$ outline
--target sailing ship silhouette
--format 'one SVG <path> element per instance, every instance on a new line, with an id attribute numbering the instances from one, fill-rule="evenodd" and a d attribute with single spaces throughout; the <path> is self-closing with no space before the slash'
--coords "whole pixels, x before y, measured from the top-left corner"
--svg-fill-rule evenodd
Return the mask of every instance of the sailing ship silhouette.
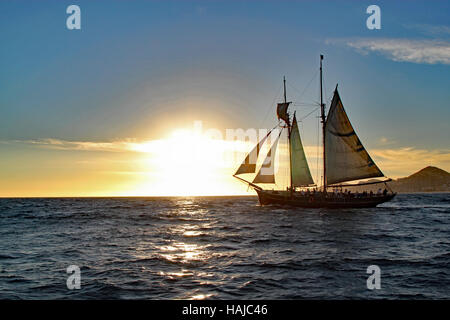
<path id="1" fill-rule="evenodd" d="M 262 205 L 270 204 L 289 205 L 300 207 L 327 207 L 332 208 L 357 207 L 374 207 L 381 203 L 389 201 L 396 195 L 386 184 L 390 179 L 379 181 L 362 182 L 354 184 L 341 184 L 345 182 L 385 176 L 372 159 L 362 144 L 349 120 L 344 108 L 336 86 L 328 114 L 325 118 L 325 105 L 323 101 L 322 78 L 322 65 L 323 55 L 320 55 L 320 100 L 322 131 L 323 159 L 323 176 L 322 186 L 318 188 L 311 175 L 298 128 L 295 111 L 291 122 L 288 110 L 290 103 L 286 98 L 286 82 L 283 78 L 284 90 L 284 101 L 277 104 L 277 115 L 280 123 L 262 138 L 246 157 L 233 176 L 246 183 L 256 191 Z M 275 168 L 274 161 L 279 139 L 284 129 L 287 129 L 289 157 L 289 186 L 284 190 L 266 190 L 259 184 L 275 184 Z M 262 165 L 251 182 L 244 179 L 238 175 L 255 173 L 257 168 L 256 164 L 262 147 L 273 130 L 278 127 L 282 128 L 270 148 Z M 378 183 L 385 183 L 385 192 L 375 194 L 366 192 L 360 193 L 342 192 L 342 187 L 360 186 Z M 326 192 L 330 188 L 341 192 Z"/>

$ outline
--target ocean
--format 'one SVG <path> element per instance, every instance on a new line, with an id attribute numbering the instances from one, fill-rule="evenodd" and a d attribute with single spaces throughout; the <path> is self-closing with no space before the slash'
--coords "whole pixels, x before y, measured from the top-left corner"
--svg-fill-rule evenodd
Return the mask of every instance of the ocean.
<path id="1" fill-rule="evenodd" d="M 92 198 L 60 198 L 0 199 L 0 299 L 450 299 L 450 194 L 400 194 L 392 201 L 371 209 L 307 209 L 260 206 L 256 197 Z M 366 270 L 371 265 L 379 266 L 380 289 L 368 289 L 367 280 L 371 275 Z M 74 282 L 79 284 L 79 289 L 73 287 Z"/>

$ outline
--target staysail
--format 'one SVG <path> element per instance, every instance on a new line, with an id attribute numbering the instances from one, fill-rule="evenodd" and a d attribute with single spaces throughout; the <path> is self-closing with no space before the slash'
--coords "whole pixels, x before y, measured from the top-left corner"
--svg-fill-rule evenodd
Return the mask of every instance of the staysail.
<path id="1" fill-rule="evenodd" d="M 325 155 L 326 177 L 327 185 L 348 181 L 373 177 L 382 177 L 384 175 L 371 158 L 356 134 L 348 118 L 337 90 L 336 88 L 325 125 Z"/>
<path id="2" fill-rule="evenodd" d="M 256 169 L 256 164 L 261 148 L 265 141 L 272 131 L 273 129 L 272 130 L 268 132 L 266 136 L 264 136 L 261 140 L 247 156 L 243 162 L 237 170 L 235 174 L 236 175 L 250 173 L 255 173 Z"/>
<path id="3" fill-rule="evenodd" d="M 282 130 L 280 130 L 280 133 L 273 144 L 269 150 L 265 159 L 260 169 L 255 177 L 253 181 L 253 183 L 275 183 L 275 158 L 277 146 Z"/>
<path id="4" fill-rule="evenodd" d="M 292 173 L 291 171 L 292 186 L 295 187 L 306 186 L 314 184 L 306 158 L 301 140 L 295 113 L 294 114 L 291 130 L 290 143 L 291 167 Z"/>

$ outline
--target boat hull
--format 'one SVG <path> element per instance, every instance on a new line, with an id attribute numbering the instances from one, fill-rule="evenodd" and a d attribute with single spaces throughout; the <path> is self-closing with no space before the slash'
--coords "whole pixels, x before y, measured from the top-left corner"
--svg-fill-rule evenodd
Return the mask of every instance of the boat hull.
<path id="1" fill-rule="evenodd" d="M 256 189 L 259 199 L 260 205 L 283 205 L 306 208 L 364 208 L 375 207 L 379 204 L 389 201 L 397 194 L 377 195 L 355 197 L 357 196 L 337 196 L 331 193 L 324 197 L 323 193 L 317 193 L 314 195 L 303 195 L 298 192 L 283 191 L 261 190 Z"/>

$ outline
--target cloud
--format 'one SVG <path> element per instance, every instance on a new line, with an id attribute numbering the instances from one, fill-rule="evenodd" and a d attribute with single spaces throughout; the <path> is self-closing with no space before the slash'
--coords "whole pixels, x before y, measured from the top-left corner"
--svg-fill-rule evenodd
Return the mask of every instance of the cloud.
<path id="1" fill-rule="evenodd" d="M 84 141 L 72 141 L 50 138 L 46 138 L 44 139 L 22 140 L 2 141 L 3 144 L 21 144 L 30 145 L 43 148 L 57 150 L 93 151 L 108 152 L 125 152 L 129 151 L 142 152 L 149 152 L 158 144 L 163 143 L 159 140 L 156 140 L 140 142 L 134 139 L 129 139 L 106 142 Z"/>
<path id="2" fill-rule="evenodd" d="M 442 36 L 450 35 L 450 26 L 442 25 L 417 24 L 407 24 L 403 26 L 405 27 L 405 28 L 419 31 L 420 33 L 432 36 Z"/>
<path id="3" fill-rule="evenodd" d="M 379 144 L 386 147 L 386 146 L 395 144 L 396 142 L 395 140 L 389 139 L 383 136 L 384 137 L 381 137 L 378 141 Z"/>
<path id="4" fill-rule="evenodd" d="M 373 39 L 371 38 L 357 38 L 355 39 L 330 39 L 325 42 L 328 44 L 343 44 L 353 49 L 362 54 L 367 54 L 371 52 L 376 52 L 394 61 L 431 64 L 450 64 L 450 42 L 443 40 L 416 40 L 397 38 L 390 39 L 386 38 Z"/>

